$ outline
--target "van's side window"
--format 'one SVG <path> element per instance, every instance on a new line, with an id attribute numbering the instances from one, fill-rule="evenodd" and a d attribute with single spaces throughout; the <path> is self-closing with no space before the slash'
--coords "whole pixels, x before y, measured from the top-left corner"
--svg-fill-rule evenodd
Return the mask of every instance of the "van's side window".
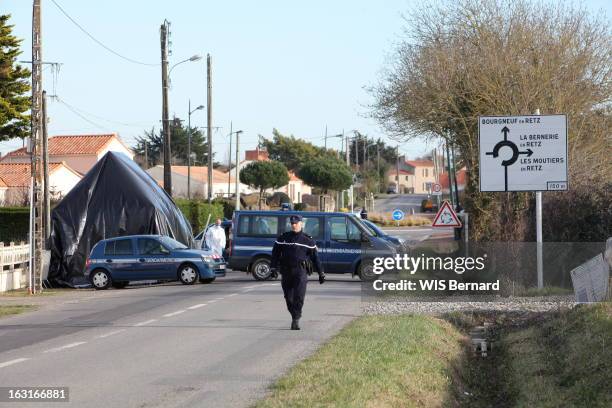
<path id="1" fill-rule="evenodd" d="M 238 235 L 248 235 L 250 217 L 248 216 L 241 216 L 239 220 Z"/>
<path id="2" fill-rule="evenodd" d="M 323 235 L 322 219 L 319 217 L 302 217 L 303 227 L 303 232 L 309 235 L 314 239 L 322 239 Z M 291 225 L 288 216 L 285 220 L 285 226 L 283 232 L 291 231 Z"/>
<path id="3" fill-rule="evenodd" d="M 354 221 L 349 220 L 348 223 L 348 239 L 352 241 L 357 241 L 361 239 L 361 230 L 355 225 Z"/>
<path id="4" fill-rule="evenodd" d="M 242 215 L 240 218 L 238 236 L 278 237 L 278 232 L 279 216 L 266 216 Z"/>
<path id="5" fill-rule="evenodd" d="M 253 216 L 252 223 L 252 231 L 253 235 L 262 236 L 272 236 L 276 237 L 278 232 L 278 216 Z"/>
<path id="6" fill-rule="evenodd" d="M 346 223 L 346 217 L 342 216 L 337 217 L 329 217 L 331 236 L 332 240 L 340 241 L 344 241 L 348 240 L 348 237 Z"/>
<path id="7" fill-rule="evenodd" d="M 114 255 L 132 255 L 133 253 L 132 244 L 132 240 L 130 239 L 123 239 L 115 241 Z"/>

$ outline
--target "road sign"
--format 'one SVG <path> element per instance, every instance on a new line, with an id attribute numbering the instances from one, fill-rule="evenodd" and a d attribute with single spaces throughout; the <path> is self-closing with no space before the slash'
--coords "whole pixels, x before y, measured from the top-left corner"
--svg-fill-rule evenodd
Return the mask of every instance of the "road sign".
<path id="1" fill-rule="evenodd" d="M 403 219 L 404 217 L 404 212 L 399 209 L 395 209 L 392 213 L 392 216 L 394 220 L 399 221 Z"/>
<path id="2" fill-rule="evenodd" d="M 444 201 L 437 214 L 436 215 L 432 224 L 432 227 L 461 227 L 462 225 L 458 218 L 457 214 L 455 212 L 452 208 L 448 201 Z"/>
<path id="3" fill-rule="evenodd" d="M 567 115 L 526 115 L 524 116 L 493 116 L 479 117 L 480 181 L 480 191 L 490 192 L 499 191 L 535 191 L 568 190 L 567 163 Z"/>
<path id="4" fill-rule="evenodd" d="M 442 193 L 442 188 L 440 184 L 438 183 L 434 183 L 432 186 L 432 194 L 435 195 L 441 195 Z"/>

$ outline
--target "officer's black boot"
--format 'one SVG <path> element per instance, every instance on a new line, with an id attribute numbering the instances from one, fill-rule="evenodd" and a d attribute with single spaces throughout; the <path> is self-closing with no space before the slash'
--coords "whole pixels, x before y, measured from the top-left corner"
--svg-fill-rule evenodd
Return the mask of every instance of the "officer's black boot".
<path id="1" fill-rule="evenodd" d="M 293 319 L 292 322 L 291 326 L 291 330 L 300 330 L 299 321 L 299 319 Z"/>

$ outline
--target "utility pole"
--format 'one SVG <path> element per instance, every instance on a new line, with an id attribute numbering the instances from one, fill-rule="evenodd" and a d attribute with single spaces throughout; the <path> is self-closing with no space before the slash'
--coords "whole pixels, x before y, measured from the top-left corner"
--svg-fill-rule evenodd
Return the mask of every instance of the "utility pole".
<path id="1" fill-rule="evenodd" d="M 148 145 L 146 141 L 144 141 L 144 151 L 145 161 L 144 166 L 145 170 L 148 169 Z"/>
<path id="2" fill-rule="evenodd" d="M 228 161 L 229 159 L 228 166 L 228 198 L 230 197 L 231 191 L 231 173 L 232 153 L 232 122 L 230 122 L 230 130 L 229 137 L 230 141 L 229 146 L 229 150 Z"/>
<path id="3" fill-rule="evenodd" d="M 190 121 L 192 111 L 191 110 L 190 98 L 188 101 L 188 152 L 187 156 L 188 162 L 188 170 L 187 191 L 188 199 L 191 200 L 190 190 L 191 192 L 191 145 L 192 141 L 191 124 L 191 119 Z"/>
<path id="4" fill-rule="evenodd" d="M 207 195 L 209 204 L 212 200 L 212 188 L 213 174 L 212 172 L 213 168 L 213 157 L 212 134 L 212 62 L 210 54 L 207 54 L 207 122 L 208 156 L 208 193 Z"/>
<path id="5" fill-rule="evenodd" d="M 377 140 L 377 193 L 380 193 L 380 145 Z"/>
<path id="6" fill-rule="evenodd" d="M 49 162 L 48 147 L 48 139 L 47 124 L 48 120 L 47 113 L 47 106 L 46 91 L 43 90 L 42 95 L 42 165 L 44 189 L 43 190 L 43 196 L 44 220 L 43 224 L 44 228 L 44 249 L 49 249 L 50 225 L 50 204 L 49 181 L 49 175 L 48 166 Z"/>
<path id="7" fill-rule="evenodd" d="M 364 140 L 363 151 L 363 168 L 364 172 L 366 171 L 367 163 L 366 153 L 367 149 L 367 135 Z"/>
<path id="8" fill-rule="evenodd" d="M 165 19 L 160 28 L 161 54 L 162 88 L 162 119 L 163 143 L 164 190 L 172 197 L 171 163 L 171 139 L 169 118 L 168 93 L 169 89 L 168 68 L 168 40 L 169 22 Z"/>
<path id="9" fill-rule="evenodd" d="M 32 191 L 30 203 L 33 215 L 31 233 L 31 253 L 30 266 L 32 277 L 29 292 L 34 293 L 42 289 L 42 273 L 43 265 L 42 261 L 43 247 L 43 221 L 44 203 L 43 190 L 44 186 L 43 161 L 44 152 L 43 143 L 43 120 L 42 61 L 42 38 L 41 15 L 41 0 L 33 0 L 32 42 L 32 95 L 31 118 L 31 144 L 32 148 L 31 163 Z"/>
<path id="10" fill-rule="evenodd" d="M 397 181 L 396 183 L 397 187 L 396 192 L 398 194 L 400 194 L 400 185 L 399 172 L 400 168 L 399 153 L 399 145 L 397 145 L 396 148 L 396 177 Z"/>
<path id="11" fill-rule="evenodd" d="M 449 143 L 447 140 L 446 145 L 446 149 L 447 167 L 449 183 L 449 190 L 451 203 L 454 209 L 455 206 L 453 192 L 452 176 L 451 167 L 450 152 L 449 147 Z"/>
<path id="12" fill-rule="evenodd" d="M 452 155 L 452 159 L 453 175 L 454 181 L 455 195 L 456 205 L 459 206 L 460 204 L 459 199 L 458 186 L 457 175 L 457 171 L 455 157 L 455 151 L 454 144 L 452 144 L 451 147 Z"/>
<path id="13" fill-rule="evenodd" d="M 239 137 L 242 132 L 242 130 L 238 130 L 240 131 L 236 131 L 236 150 L 235 183 L 235 188 L 236 196 L 235 211 L 239 211 L 240 209 L 240 199 L 239 176 Z"/>
<path id="14" fill-rule="evenodd" d="M 325 127 L 325 142 L 324 147 L 326 151 L 327 149 L 327 139 L 328 135 L 327 130 L 327 124 Z"/>

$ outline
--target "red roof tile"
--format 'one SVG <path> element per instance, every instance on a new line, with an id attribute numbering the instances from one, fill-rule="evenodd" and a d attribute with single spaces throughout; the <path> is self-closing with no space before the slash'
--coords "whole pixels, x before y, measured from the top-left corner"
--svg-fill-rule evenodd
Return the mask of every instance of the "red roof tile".
<path id="1" fill-rule="evenodd" d="M 434 167 L 434 165 L 433 161 L 429 160 L 407 160 L 405 163 L 414 167 Z"/>
<path id="2" fill-rule="evenodd" d="M 115 138 L 119 140 L 116 133 L 110 134 L 80 135 L 54 136 L 49 138 L 48 143 L 50 155 L 89 155 L 96 154 Z M 18 156 L 24 156 L 28 155 L 26 148 L 21 148 L 9 153 L 3 157 Z"/>
<path id="3" fill-rule="evenodd" d="M 3 180 L 7 187 L 27 187 L 30 185 L 31 169 L 30 163 L 6 163 L 0 162 L 0 179 Z M 52 173 L 60 167 L 63 166 L 77 174 L 79 174 L 62 162 L 49 163 L 49 173 Z"/>
<path id="4" fill-rule="evenodd" d="M 0 187 L 7 187 L 7 185 L 1 177 L 0 180 Z"/>

